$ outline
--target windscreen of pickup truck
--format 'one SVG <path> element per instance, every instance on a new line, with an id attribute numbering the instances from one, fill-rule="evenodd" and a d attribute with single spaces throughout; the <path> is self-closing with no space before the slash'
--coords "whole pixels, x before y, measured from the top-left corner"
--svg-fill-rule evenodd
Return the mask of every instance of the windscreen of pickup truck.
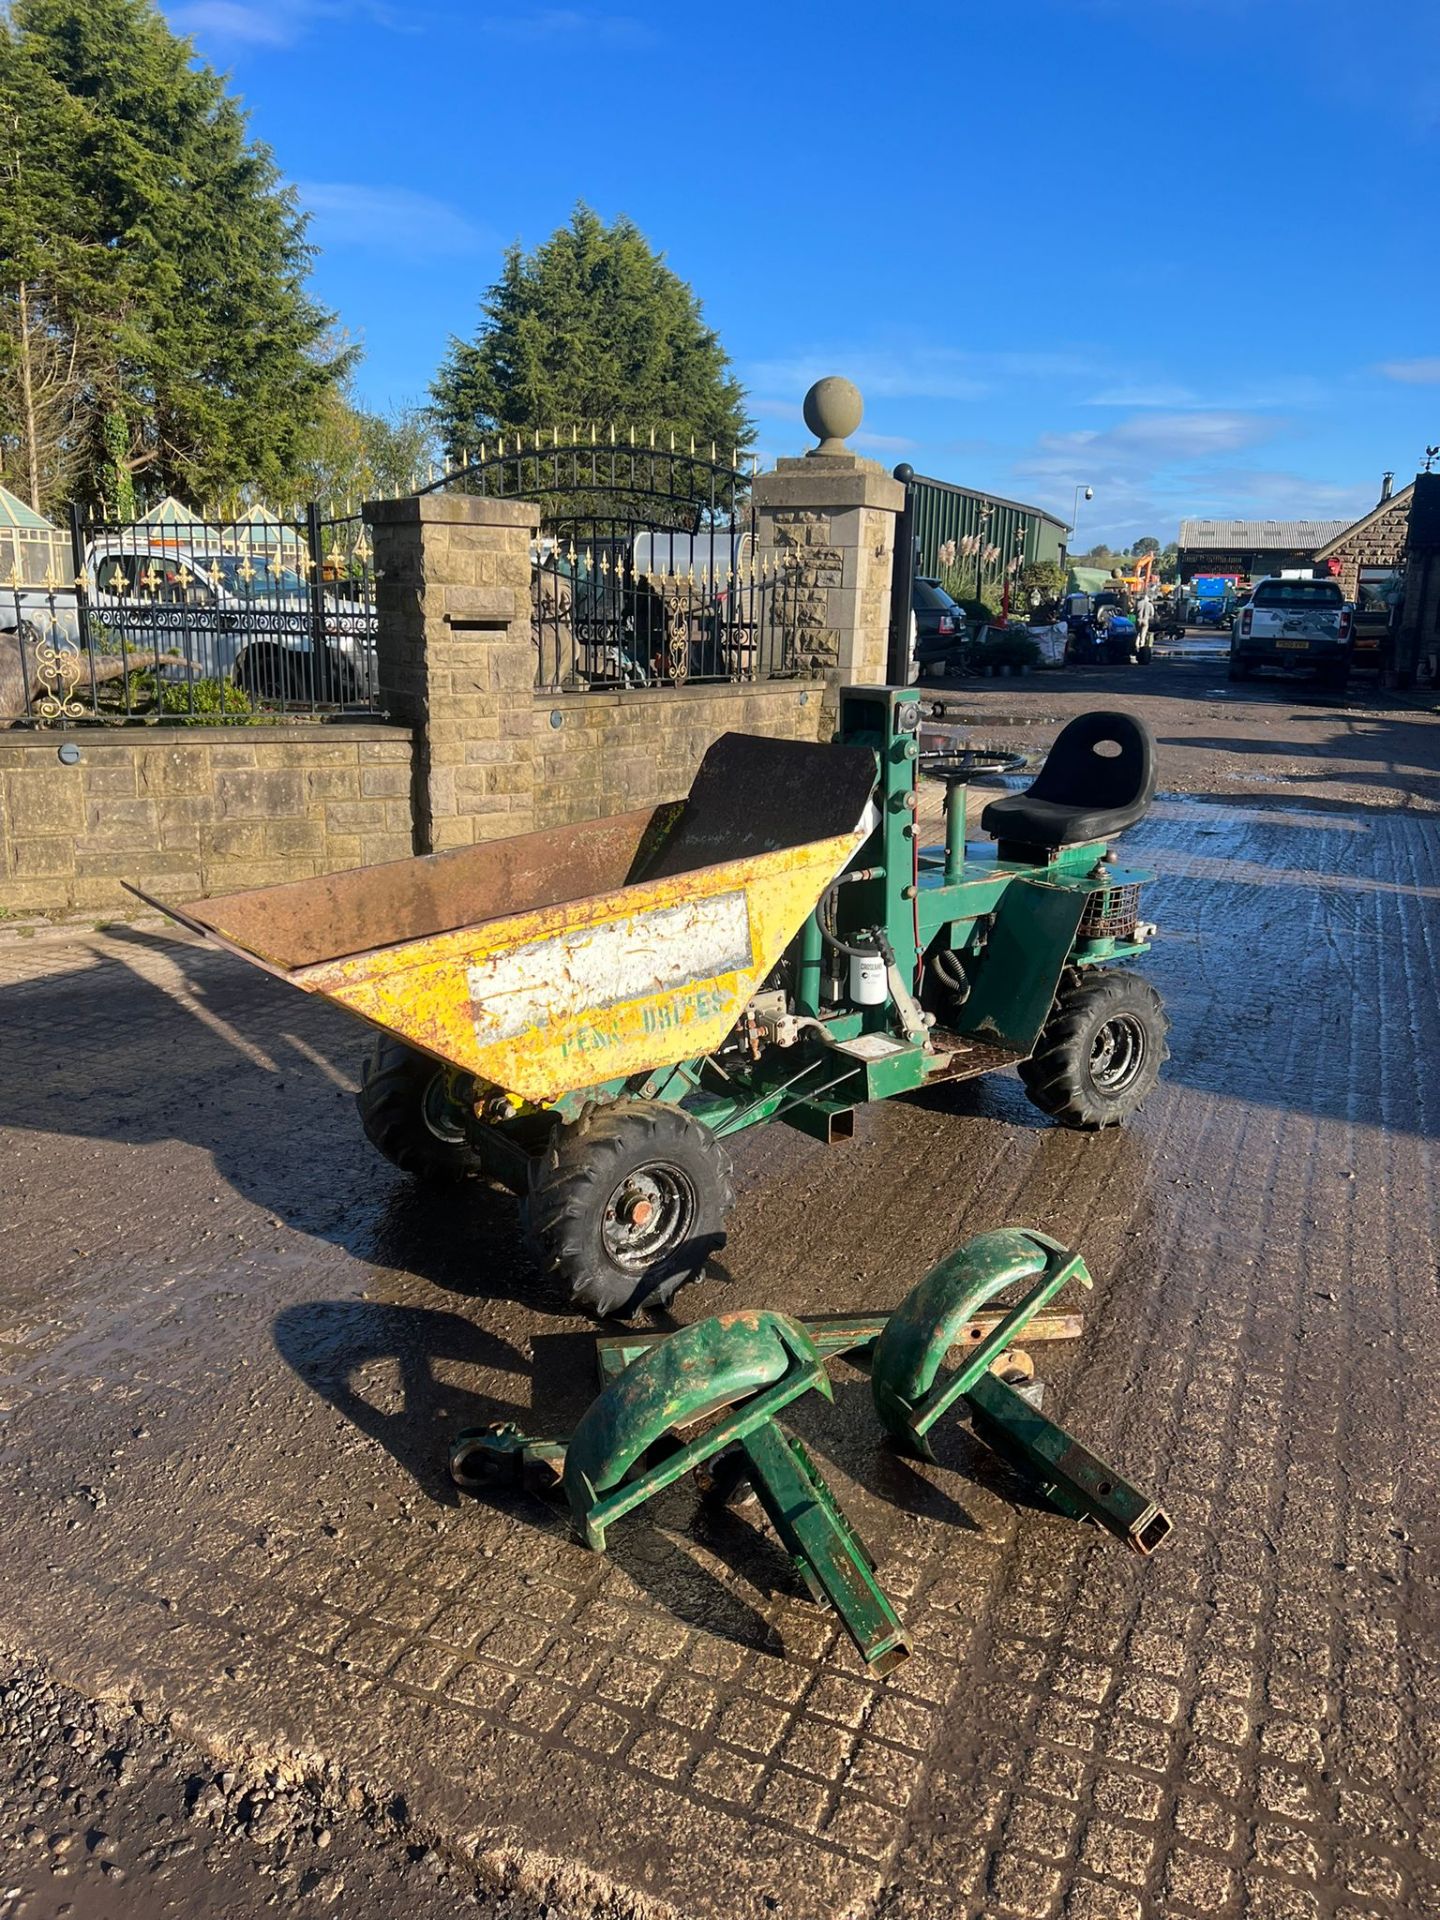
<path id="1" fill-rule="evenodd" d="M 1343 594 L 1337 583 L 1326 581 L 1301 581 L 1275 581 L 1259 585 L 1254 591 L 1252 603 L 1255 607 L 1287 607 L 1310 608 L 1339 607 L 1343 605 Z"/>

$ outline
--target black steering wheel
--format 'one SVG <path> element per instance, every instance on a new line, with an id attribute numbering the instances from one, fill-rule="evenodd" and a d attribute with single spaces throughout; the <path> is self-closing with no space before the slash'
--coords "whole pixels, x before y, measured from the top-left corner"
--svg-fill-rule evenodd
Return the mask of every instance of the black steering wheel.
<path id="1" fill-rule="evenodd" d="M 983 748 L 964 748 L 923 753 L 919 757 L 919 770 L 923 776 L 951 783 L 964 781 L 982 774 L 1011 773 L 1021 770 L 1026 764 L 1026 755 L 1018 752 Z"/>

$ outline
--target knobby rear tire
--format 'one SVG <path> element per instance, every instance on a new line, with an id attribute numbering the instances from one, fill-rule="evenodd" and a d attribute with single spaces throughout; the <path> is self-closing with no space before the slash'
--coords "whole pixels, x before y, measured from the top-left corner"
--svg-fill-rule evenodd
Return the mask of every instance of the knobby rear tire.
<path id="1" fill-rule="evenodd" d="M 1088 974 L 1071 971 L 1066 974 L 1031 1058 L 1017 1069 L 1030 1101 L 1061 1124 L 1079 1130 L 1094 1131 L 1123 1124 L 1153 1090 L 1169 1051 L 1166 1037 L 1170 1024 L 1158 991 L 1138 974 L 1124 969 L 1114 968 Z"/>

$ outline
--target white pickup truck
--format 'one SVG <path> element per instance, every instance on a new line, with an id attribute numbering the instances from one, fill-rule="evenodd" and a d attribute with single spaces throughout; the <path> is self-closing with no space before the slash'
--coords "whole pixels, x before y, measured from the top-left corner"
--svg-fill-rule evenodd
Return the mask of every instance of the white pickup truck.
<path id="1" fill-rule="evenodd" d="M 1350 679 L 1353 608 L 1346 602 L 1338 581 L 1271 576 L 1260 579 L 1237 611 L 1231 641 L 1229 680 L 1245 681 L 1261 668 L 1312 672 L 1318 685 L 1342 691 Z"/>

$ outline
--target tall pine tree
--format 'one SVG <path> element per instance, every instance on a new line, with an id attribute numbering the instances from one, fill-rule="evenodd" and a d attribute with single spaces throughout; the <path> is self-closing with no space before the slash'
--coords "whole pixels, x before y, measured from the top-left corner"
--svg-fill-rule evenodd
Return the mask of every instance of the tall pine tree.
<path id="1" fill-rule="evenodd" d="M 148 493 L 173 491 L 208 504 L 246 487 L 280 490 L 294 473 L 326 397 L 353 355 L 329 345 L 331 317 L 308 296 L 305 222 L 266 149 L 248 138 L 245 116 L 211 68 L 195 62 L 192 44 L 172 33 L 151 0 L 14 0 L 0 25 L 0 168 L 22 188 L 0 207 L 0 430 L 23 491 L 52 507 L 71 491 L 116 510 L 138 484 Z M 36 383 L 48 377 L 49 409 L 34 405 Z"/>
<path id="2" fill-rule="evenodd" d="M 517 246 L 509 249 L 501 278 L 482 301 L 483 323 L 474 341 L 454 340 L 432 388 L 434 420 L 443 445 L 452 458 L 494 433 L 620 423 L 673 430 L 729 452 L 747 446 L 754 436 L 740 388 L 716 333 L 705 325 L 698 297 L 665 264 L 632 222 L 622 217 L 608 227 L 583 203 L 564 226 L 528 256 Z"/>

